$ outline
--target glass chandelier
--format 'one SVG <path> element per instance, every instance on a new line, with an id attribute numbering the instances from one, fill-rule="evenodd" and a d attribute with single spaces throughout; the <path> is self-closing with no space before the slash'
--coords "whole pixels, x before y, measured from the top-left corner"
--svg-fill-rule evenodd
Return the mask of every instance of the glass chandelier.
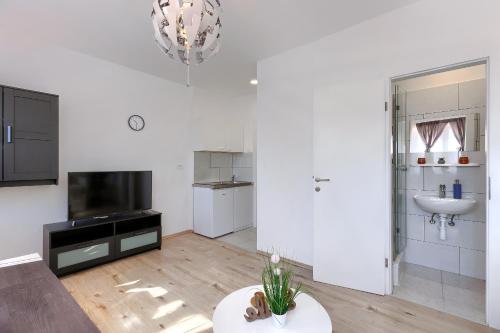
<path id="1" fill-rule="evenodd" d="M 153 0 L 153 10 L 151 15 L 154 29 L 154 36 L 158 45 L 163 52 L 167 54 L 170 58 L 179 60 L 187 66 L 187 86 L 190 86 L 190 64 L 199 64 L 218 52 L 220 47 L 221 23 L 221 6 L 219 0 Z"/>

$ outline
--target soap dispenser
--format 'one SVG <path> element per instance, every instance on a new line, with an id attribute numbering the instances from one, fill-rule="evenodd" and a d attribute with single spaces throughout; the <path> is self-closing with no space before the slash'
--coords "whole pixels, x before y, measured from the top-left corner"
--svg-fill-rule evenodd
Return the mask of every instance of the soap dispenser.
<path id="1" fill-rule="evenodd" d="M 455 184 L 453 186 L 454 199 L 462 199 L 462 185 L 461 185 L 459 180 L 457 179 L 455 182 Z"/>

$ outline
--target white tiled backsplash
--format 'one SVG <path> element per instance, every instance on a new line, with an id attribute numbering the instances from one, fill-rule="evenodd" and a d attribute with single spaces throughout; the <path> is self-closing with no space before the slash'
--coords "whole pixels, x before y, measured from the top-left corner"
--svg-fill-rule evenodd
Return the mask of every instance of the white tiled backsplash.
<path id="1" fill-rule="evenodd" d="M 477 112 L 481 114 L 481 133 L 483 138 L 480 152 L 466 152 L 473 163 L 479 163 L 481 167 L 472 167 L 426 168 L 415 166 L 418 157 L 422 157 L 424 154 L 407 154 L 406 186 L 401 186 L 401 190 L 406 189 L 406 215 L 407 221 L 406 230 L 401 230 L 400 237 L 406 237 L 406 245 L 404 260 L 408 262 L 477 278 L 485 279 L 486 209 L 486 173 L 484 141 L 485 97 L 480 88 L 484 86 L 484 80 L 478 80 L 455 85 L 435 88 L 440 92 L 424 91 L 407 93 L 406 105 L 408 114 L 407 120 L 417 118 L 431 118 L 438 114 L 451 112 L 455 114 Z M 438 195 L 439 184 L 445 184 L 447 188 L 447 197 L 453 197 L 453 184 L 456 179 L 460 180 L 464 197 L 475 198 L 478 202 L 474 209 L 469 213 L 457 217 L 454 228 L 447 225 L 447 241 L 439 240 L 438 223 L 430 224 L 430 215 L 419 208 L 413 198 L 417 194 Z M 430 163 L 435 162 L 441 157 L 445 157 L 446 161 L 450 163 L 457 163 L 457 153 L 433 153 L 426 156 L 431 159 Z M 412 105 L 415 99 L 427 95 L 435 95 L 440 94 L 441 99 L 429 98 L 427 104 L 420 102 L 418 107 Z M 435 109 L 438 103 L 441 110 Z"/>
<path id="2" fill-rule="evenodd" d="M 253 181 L 253 153 L 235 153 L 213 152 L 194 152 L 194 182 L 204 182 L 231 181 L 233 174 L 236 181 Z"/>

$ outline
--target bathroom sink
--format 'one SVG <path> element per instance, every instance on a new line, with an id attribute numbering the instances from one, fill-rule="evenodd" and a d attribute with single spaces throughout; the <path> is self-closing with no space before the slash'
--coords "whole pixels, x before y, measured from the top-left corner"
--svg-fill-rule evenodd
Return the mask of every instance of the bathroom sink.
<path id="1" fill-rule="evenodd" d="M 438 214 L 459 215 L 464 214 L 468 212 L 473 208 L 476 203 L 476 200 L 468 198 L 461 199 L 445 198 L 440 198 L 436 196 L 416 195 L 414 198 L 418 206 L 425 211 L 432 214 L 436 213 Z"/>

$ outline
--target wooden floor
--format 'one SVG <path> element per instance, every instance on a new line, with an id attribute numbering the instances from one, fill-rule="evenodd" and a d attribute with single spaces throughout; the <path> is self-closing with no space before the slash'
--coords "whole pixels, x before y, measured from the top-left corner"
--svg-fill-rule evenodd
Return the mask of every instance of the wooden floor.
<path id="1" fill-rule="evenodd" d="M 180 333 L 211 332 L 211 319 L 215 306 L 230 292 L 246 286 L 259 284 L 260 274 L 264 262 L 261 256 L 192 234 L 187 234 L 165 240 L 162 251 L 153 251 L 65 277 L 61 281 L 102 332 L 151 332 Z M 296 271 L 299 279 L 303 281 L 309 293 L 324 306 L 332 318 L 333 332 L 382 332 L 386 333 L 421 332 L 463 333 L 468 332 L 499 332 L 481 325 L 389 296 L 384 297 L 313 282 L 311 271 L 297 267 Z"/>

